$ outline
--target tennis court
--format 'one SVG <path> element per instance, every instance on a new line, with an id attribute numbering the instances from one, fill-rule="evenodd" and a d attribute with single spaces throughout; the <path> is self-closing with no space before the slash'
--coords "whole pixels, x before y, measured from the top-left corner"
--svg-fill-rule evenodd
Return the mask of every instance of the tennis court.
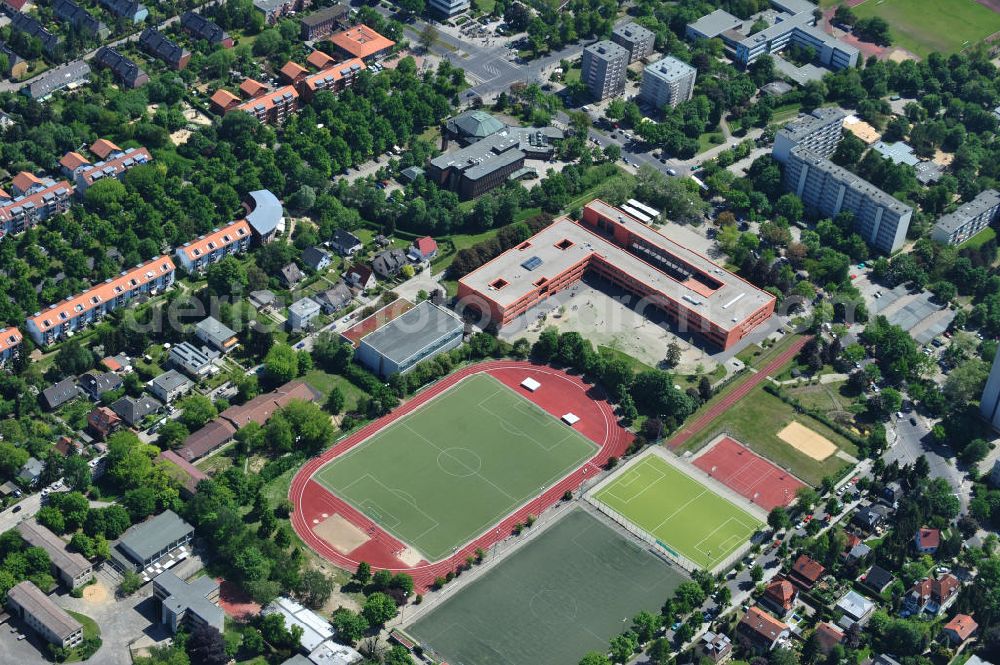
<path id="1" fill-rule="evenodd" d="M 441 559 L 500 521 L 503 517 L 585 462 L 599 450 L 596 444 L 488 374 L 477 374 L 464 379 L 423 406 L 402 417 L 318 470 L 313 479 L 403 542 L 417 550 L 428 562 Z"/>
<path id="2" fill-rule="evenodd" d="M 652 536 L 661 543 L 699 567 L 711 571 L 746 543 L 764 523 L 662 457 L 666 452 L 650 448 L 640 459 L 626 467 L 606 485 L 595 493 L 593 498 Z"/>
<path id="3" fill-rule="evenodd" d="M 610 638 L 628 628 L 632 617 L 642 610 L 658 612 L 665 599 L 687 578 L 678 570 L 588 512 L 576 508 L 479 579 L 405 629 L 410 635 L 436 652 L 437 660 L 454 665 L 576 665 L 588 650 L 605 651 Z"/>
<path id="4" fill-rule="evenodd" d="M 768 460 L 754 453 L 731 437 L 723 435 L 718 438 L 716 443 L 708 447 L 693 460 L 693 464 L 735 491 L 768 511 L 778 506 L 787 506 L 795 499 L 797 491 L 805 485 L 791 474 Z"/>

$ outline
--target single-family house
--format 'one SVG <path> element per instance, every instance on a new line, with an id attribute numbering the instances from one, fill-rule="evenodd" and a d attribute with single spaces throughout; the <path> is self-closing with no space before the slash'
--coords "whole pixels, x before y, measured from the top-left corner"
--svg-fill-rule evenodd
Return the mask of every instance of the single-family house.
<path id="1" fill-rule="evenodd" d="M 220 356 L 219 352 L 205 346 L 197 347 L 186 341 L 173 346 L 170 350 L 168 358 L 171 365 L 194 379 L 198 379 L 214 373 L 217 368 L 215 362 Z"/>
<path id="2" fill-rule="evenodd" d="M 863 507 L 856 512 L 852 519 L 852 523 L 860 528 L 870 532 L 883 524 L 888 516 L 889 512 L 888 508 L 880 504 L 874 504 Z"/>
<path id="3" fill-rule="evenodd" d="M 38 482 L 44 470 L 44 463 L 34 457 L 30 457 L 21 467 L 16 478 L 23 484 L 29 487 L 35 486 Z"/>
<path id="4" fill-rule="evenodd" d="M 280 269 L 282 281 L 288 288 L 293 288 L 306 277 L 295 263 L 289 263 Z"/>
<path id="5" fill-rule="evenodd" d="M 891 504 L 899 501 L 903 494 L 902 485 L 896 481 L 891 481 L 885 485 L 882 495 L 885 500 Z"/>
<path id="6" fill-rule="evenodd" d="M 93 400 L 99 400 L 103 394 L 109 392 L 117 390 L 123 386 L 124 381 L 122 377 L 114 372 L 105 372 L 101 373 L 94 370 L 92 370 L 82 375 L 79 379 L 79 384 L 82 390 Z"/>
<path id="7" fill-rule="evenodd" d="M 822 577 L 825 572 L 825 567 L 805 554 L 802 554 L 796 559 L 787 578 L 801 589 L 806 590 L 811 589 Z"/>
<path id="8" fill-rule="evenodd" d="M 925 613 L 935 616 L 946 610 L 955 600 L 961 587 L 959 580 L 954 575 L 947 573 L 937 579 L 925 578 L 917 581 L 909 591 L 904 601 L 904 611 L 910 615 Z"/>
<path id="9" fill-rule="evenodd" d="M 731 659 L 732 653 L 732 644 L 731 640 L 727 635 L 710 631 L 706 631 L 702 636 L 699 642 L 697 650 L 699 655 L 710 660 L 717 665 L 721 665 Z"/>
<path id="10" fill-rule="evenodd" d="M 168 404 L 175 401 L 190 391 L 194 384 L 177 370 L 172 369 L 153 378 L 147 385 L 151 393 L 164 403 Z"/>
<path id="11" fill-rule="evenodd" d="M 69 377 L 57 383 L 50 386 L 42 391 L 42 402 L 48 410 L 53 410 L 83 394 L 77 382 L 76 377 Z"/>
<path id="12" fill-rule="evenodd" d="M 331 265 L 332 258 L 329 252 L 319 247 L 308 247 L 303 252 L 302 258 L 304 263 L 311 269 L 316 272 L 324 271 Z"/>
<path id="13" fill-rule="evenodd" d="M 296 331 L 300 331 L 308 328 L 311 323 L 321 312 L 321 306 L 315 301 L 309 298 L 302 298 L 288 307 L 288 323 L 291 330 Z"/>
<path id="14" fill-rule="evenodd" d="M 845 633 L 836 626 L 828 622 L 822 622 L 815 628 L 815 633 L 820 650 L 823 654 L 827 654 L 837 645 L 842 643 L 845 638 Z"/>
<path id="15" fill-rule="evenodd" d="M 942 627 L 942 637 L 954 646 L 958 646 L 962 644 L 972 636 L 978 628 L 978 624 L 971 616 L 964 614 L 958 614 Z"/>
<path id="16" fill-rule="evenodd" d="M 789 627 L 757 606 L 749 608 L 737 626 L 737 634 L 740 641 L 745 647 L 757 653 L 765 653 L 774 649 L 778 644 L 788 640 L 790 633 Z"/>
<path id="17" fill-rule="evenodd" d="M 343 281 L 337 283 L 334 287 L 323 292 L 315 297 L 322 308 L 325 314 L 330 315 L 346 307 L 351 301 L 353 297 L 352 293 Z"/>
<path id="18" fill-rule="evenodd" d="M 88 425 L 91 431 L 104 440 L 111 434 L 119 429 L 122 425 L 122 419 L 110 408 L 103 406 L 99 406 L 91 411 L 88 417 Z"/>
<path id="19" fill-rule="evenodd" d="M 407 258 L 405 253 L 400 248 L 391 248 L 383 251 L 375 255 L 372 261 L 372 268 L 379 277 L 386 279 L 396 276 L 407 263 Z"/>
<path id="20" fill-rule="evenodd" d="M 158 412 L 163 408 L 163 404 L 152 396 L 144 394 L 137 398 L 129 396 L 125 396 L 110 405 L 111 410 L 115 412 L 123 421 L 133 428 L 142 423 L 145 418 L 150 415 Z"/>
<path id="21" fill-rule="evenodd" d="M 408 256 L 413 261 L 419 262 L 432 260 L 438 254 L 438 246 L 435 240 L 429 236 L 425 236 L 415 240 L 409 249 Z"/>
<path id="22" fill-rule="evenodd" d="M 873 565 L 866 573 L 862 579 L 863 584 L 869 589 L 875 593 L 880 595 L 886 591 L 895 579 L 892 573 L 878 565 Z"/>
<path id="23" fill-rule="evenodd" d="M 875 609 L 875 604 L 870 600 L 855 591 L 851 590 L 846 593 L 836 604 L 836 609 L 843 613 L 837 624 L 846 630 L 856 623 L 864 626 L 871 617 Z"/>
<path id="24" fill-rule="evenodd" d="M 260 310 L 265 311 L 272 309 L 276 302 L 276 297 L 274 293 L 269 290 L 258 290 L 250 292 L 249 297 L 250 301 L 253 306 Z"/>
<path id="25" fill-rule="evenodd" d="M 914 539 L 914 545 L 917 552 L 921 554 L 934 554 L 938 550 L 941 540 L 941 530 L 924 526 L 917 530 Z"/>
<path id="26" fill-rule="evenodd" d="M 798 595 L 798 589 L 789 581 L 784 579 L 774 581 L 767 586 L 761 598 L 761 603 L 770 610 L 775 613 L 778 618 L 783 618 L 789 614 L 795 605 Z"/>
<path id="27" fill-rule="evenodd" d="M 350 286 L 364 291 L 373 288 L 376 284 L 376 279 L 371 267 L 361 264 L 355 264 L 347 269 L 344 275 L 344 279 Z"/>
<path id="28" fill-rule="evenodd" d="M 195 335 L 199 340 L 223 353 L 227 353 L 235 348 L 238 343 L 236 332 L 231 329 L 215 318 L 210 316 L 195 324 Z"/>
<path id="29" fill-rule="evenodd" d="M 331 248 L 339 254 L 343 256 L 350 256 L 363 249 L 363 245 L 358 237 L 347 231 L 337 228 L 334 232 L 331 238 L 330 243 Z"/>

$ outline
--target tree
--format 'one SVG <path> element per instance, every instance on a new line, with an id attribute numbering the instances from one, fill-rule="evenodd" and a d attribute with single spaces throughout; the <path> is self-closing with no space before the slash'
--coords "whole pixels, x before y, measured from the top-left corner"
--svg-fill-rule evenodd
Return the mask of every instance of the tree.
<path id="1" fill-rule="evenodd" d="M 336 629 L 339 636 L 343 639 L 351 643 L 355 643 L 362 638 L 369 627 L 368 621 L 362 614 L 354 612 L 346 608 L 340 607 L 332 615 L 331 622 Z"/>
<path id="2" fill-rule="evenodd" d="M 124 596 L 129 596 L 135 593 L 143 585 L 143 581 L 140 575 L 132 571 L 126 571 L 123 575 L 120 583 L 119 584 L 119 592 Z"/>
<path id="3" fill-rule="evenodd" d="M 680 346 L 675 342 L 670 342 L 667 346 L 664 363 L 667 367 L 672 368 L 676 367 L 679 363 L 682 357 L 682 351 Z"/>
<path id="4" fill-rule="evenodd" d="M 838 5 L 833 16 L 833 21 L 838 24 L 849 26 L 853 26 L 857 22 L 857 17 L 850 7 L 843 5 Z"/>
<path id="5" fill-rule="evenodd" d="M 256 655 L 263 653 L 265 645 L 260 631 L 253 627 L 249 627 L 244 630 L 242 644 L 242 648 L 251 654 Z"/>
<path id="6" fill-rule="evenodd" d="M 64 343 L 57 354 L 55 362 L 55 366 L 67 375 L 78 375 L 90 369 L 94 366 L 94 357 L 90 350 L 82 346 L 78 340 L 70 339 Z"/>
<path id="7" fill-rule="evenodd" d="M 964 405 L 979 397 L 982 393 L 990 368 L 988 364 L 977 358 L 972 358 L 962 362 L 949 372 L 942 389 L 943 393 L 950 403 L 954 405 Z"/>
<path id="8" fill-rule="evenodd" d="M 633 618 L 631 630 L 638 636 L 639 643 L 643 644 L 649 641 L 654 637 L 661 626 L 661 616 L 653 614 L 647 611 L 642 611 Z"/>
<path id="9" fill-rule="evenodd" d="M 30 456 L 28 451 L 18 447 L 7 441 L 0 441 L 0 471 L 6 478 L 13 478 L 27 461 Z"/>
<path id="10" fill-rule="evenodd" d="M 334 415 L 340 414 L 344 408 L 346 399 L 340 387 L 334 386 L 329 394 L 325 403 L 325 407 L 328 412 Z"/>
<path id="11" fill-rule="evenodd" d="M 333 580 L 318 570 L 310 569 L 302 573 L 300 584 L 300 589 L 306 604 L 313 608 L 321 608 L 331 596 L 333 589 Z"/>
<path id="12" fill-rule="evenodd" d="M 805 510 L 810 510 L 819 502 L 819 495 L 812 487 L 804 486 L 797 490 L 796 494 L 800 506 Z"/>
<path id="13" fill-rule="evenodd" d="M 792 649 L 783 647 L 772 650 L 767 659 L 768 665 L 797 665 L 798 661 L 795 653 Z"/>
<path id="14" fill-rule="evenodd" d="M 612 661 L 604 654 L 594 651 L 590 651 L 580 661 L 579 665 L 612 665 Z"/>
<path id="15" fill-rule="evenodd" d="M 371 565 L 364 561 L 361 561 L 358 566 L 356 571 L 352 577 L 362 585 L 366 585 L 370 581 L 372 573 L 371 572 Z"/>
<path id="16" fill-rule="evenodd" d="M 639 646 L 639 641 L 637 635 L 631 631 L 627 631 L 622 634 L 612 638 L 609 647 L 613 663 L 625 663 L 629 661 Z"/>
<path id="17" fill-rule="evenodd" d="M 226 652 L 225 642 L 221 633 L 215 627 L 205 624 L 199 624 L 191 633 L 186 642 L 186 649 L 193 662 L 208 665 L 224 665 L 230 660 Z"/>
<path id="18" fill-rule="evenodd" d="M 375 592 L 368 597 L 362 610 L 362 614 L 368 622 L 370 626 L 381 626 L 391 619 L 395 617 L 398 611 L 395 601 L 385 593 L 379 592 Z"/>
<path id="19" fill-rule="evenodd" d="M 174 419 L 168 419 L 160 428 L 157 444 L 160 448 L 165 450 L 178 448 L 191 432 L 186 425 L 178 420 Z"/>
<path id="20" fill-rule="evenodd" d="M 228 256 L 220 261 L 209 266 L 206 272 L 208 287 L 215 295 L 224 295 L 245 292 L 249 282 L 246 269 L 243 263 L 232 256 Z"/>
<path id="21" fill-rule="evenodd" d="M 298 376 L 298 357 L 295 351 L 290 345 L 279 343 L 272 346 L 265 357 L 264 362 L 265 375 L 273 384 L 284 384 Z"/>
<path id="22" fill-rule="evenodd" d="M 762 567 L 758 563 L 751 568 L 750 572 L 751 578 L 755 583 L 759 583 L 763 578 L 764 572 Z"/>
<path id="23" fill-rule="evenodd" d="M 178 403 L 177 407 L 183 410 L 178 420 L 191 431 L 197 430 L 216 417 L 218 412 L 211 400 L 205 396 L 200 394 L 194 393 L 185 398 Z"/>
<path id="24" fill-rule="evenodd" d="M 768 516 L 768 524 L 773 530 L 778 531 L 788 528 L 791 524 L 791 520 L 785 508 L 781 506 L 777 506 L 771 510 Z"/>
<path id="25" fill-rule="evenodd" d="M 876 16 L 859 19 L 855 23 L 853 32 L 862 40 L 876 44 L 880 46 L 889 46 L 892 42 L 888 24 L 883 18 Z"/>
<path id="26" fill-rule="evenodd" d="M 436 27 L 428 22 L 419 35 L 419 44 L 425 51 L 429 51 L 437 42 L 439 39 L 439 33 Z"/>

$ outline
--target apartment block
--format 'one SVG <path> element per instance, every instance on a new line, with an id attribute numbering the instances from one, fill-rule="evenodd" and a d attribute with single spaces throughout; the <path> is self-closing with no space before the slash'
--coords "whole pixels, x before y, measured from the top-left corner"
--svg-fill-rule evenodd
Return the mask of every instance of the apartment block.
<path id="1" fill-rule="evenodd" d="M 227 256 L 244 252 L 248 249 L 252 235 L 250 226 L 246 220 L 237 220 L 191 242 L 185 243 L 175 251 L 175 255 L 181 266 L 190 273 L 198 273 Z"/>
<path id="2" fill-rule="evenodd" d="M 775 159 L 785 164 L 788 160 L 790 151 L 797 146 L 801 146 L 826 159 L 832 157 L 842 137 L 842 130 L 847 114 L 840 108 L 817 108 L 809 114 L 782 127 L 776 134 L 772 154 Z"/>
<path id="3" fill-rule="evenodd" d="M 353 85 L 359 75 L 366 67 L 364 62 L 358 58 L 330 66 L 312 75 L 306 75 L 297 86 L 301 97 L 307 101 L 312 99 L 317 93 L 325 90 L 333 92 L 338 92 Z"/>
<path id="4" fill-rule="evenodd" d="M 953 212 L 940 217 L 932 230 L 932 238 L 941 243 L 953 245 L 963 242 L 991 224 L 1000 217 L 1000 192 L 990 189 L 982 192 L 971 201 L 965 203 Z"/>
<path id="5" fill-rule="evenodd" d="M 800 197 L 805 205 L 823 215 L 832 218 L 844 210 L 854 215 L 853 228 L 871 247 L 885 254 L 890 254 L 900 249 L 905 241 L 913 209 L 860 177 L 799 145 L 790 151 L 784 174 L 784 184 L 786 189 Z"/>
<path id="6" fill-rule="evenodd" d="M 980 409 L 982 417 L 995 429 L 1000 430 L 1000 349 L 999 347 L 994 358 L 989 376 L 981 398 Z"/>
<path id="7" fill-rule="evenodd" d="M 299 20 L 301 39 L 305 41 L 321 39 L 328 36 L 338 29 L 349 27 L 350 18 L 350 7 L 346 4 L 338 3 L 319 10 Z"/>
<path id="8" fill-rule="evenodd" d="M 146 28 L 141 34 L 139 40 L 139 46 L 149 54 L 161 60 L 175 70 L 183 70 L 187 65 L 191 56 L 191 52 L 165 36 L 154 28 Z"/>
<path id="9" fill-rule="evenodd" d="M 19 355 L 23 336 L 19 329 L 12 327 L 0 329 L 0 366 Z"/>
<path id="10" fill-rule="evenodd" d="M 655 46 L 655 34 L 646 28 L 635 23 L 629 23 L 615 27 L 612 32 L 611 40 L 626 49 L 629 53 L 629 63 L 648 57 L 653 53 Z"/>
<path id="11" fill-rule="evenodd" d="M 723 349 L 729 348 L 770 317 L 774 309 L 776 298 L 726 270 L 706 257 L 672 240 L 621 210 L 596 199 L 585 206 L 579 223 L 565 217 L 459 280 L 458 296 L 461 304 L 484 317 L 483 325 L 501 329 L 553 294 L 572 287 L 586 274 L 594 275 L 640 299 L 645 305 L 665 313 L 680 330 L 697 334 Z"/>
<path id="12" fill-rule="evenodd" d="M 218 44 L 226 48 L 231 48 L 234 43 L 231 37 L 216 23 L 192 11 L 188 11 L 181 15 L 180 24 L 181 28 L 187 32 L 196 40 L 203 40 L 213 45 Z"/>
<path id="13" fill-rule="evenodd" d="M 298 109 L 299 99 L 299 94 L 294 86 L 288 85 L 263 94 L 235 106 L 230 110 L 245 111 L 263 123 L 280 125 L 293 113 Z"/>
<path id="14" fill-rule="evenodd" d="M 163 255 L 153 259 L 81 293 L 54 304 L 28 318 L 26 322 L 26 330 L 35 343 L 44 346 L 64 338 L 69 334 L 82 329 L 114 310 L 127 305 L 136 298 L 154 295 L 165 290 L 174 283 L 175 267 L 169 256 Z"/>
<path id="15" fill-rule="evenodd" d="M 151 153 L 145 147 L 139 148 L 130 148 L 123 150 L 115 146 L 115 151 L 109 154 L 107 158 L 93 163 L 75 152 L 68 153 L 59 161 L 64 169 L 69 171 L 74 180 L 78 197 L 82 197 L 88 188 L 97 181 L 107 178 L 114 178 L 121 179 L 131 168 L 150 163 L 153 159 Z"/>
<path id="16" fill-rule="evenodd" d="M 95 55 L 93 61 L 96 65 L 110 70 L 118 82 L 123 86 L 134 89 L 149 83 L 149 76 L 131 59 L 121 53 L 115 47 L 105 46 L 99 49 Z"/>
<path id="17" fill-rule="evenodd" d="M 39 179 L 29 174 L 22 173 L 15 177 L 15 183 L 12 188 L 16 195 L 12 197 L 0 189 L 0 239 L 5 235 L 20 233 L 53 215 L 65 212 L 69 209 L 74 189 L 67 181 L 55 181 L 50 178 Z M 31 176 L 23 179 L 28 181 L 24 187 L 19 187 L 16 181 L 23 176 Z"/>
<path id="18" fill-rule="evenodd" d="M 695 68 L 671 56 L 668 56 L 644 68 L 640 93 L 641 98 L 658 109 L 673 107 L 692 98 L 697 72 Z"/>
<path id="19" fill-rule="evenodd" d="M 97 37 L 102 40 L 107 39 L 110 33 L 109 27 L 97 19 L 81 6 L 72 0 L 54 0 L 52 7 L 54 13 L 63 21 L 67 22 L 76 30 Z"/>
<path id="20" fill-rule="evenodd" d="M 608 40 L 603 40 L 586 47 L 583 51 L 581 66 L 581 79 L 594 98 L 601 100 L 609 97 L 621 95 L 624 91 L 626 78 L 626 68 L 629 62 L 629 52 L 621 46 Z"/>

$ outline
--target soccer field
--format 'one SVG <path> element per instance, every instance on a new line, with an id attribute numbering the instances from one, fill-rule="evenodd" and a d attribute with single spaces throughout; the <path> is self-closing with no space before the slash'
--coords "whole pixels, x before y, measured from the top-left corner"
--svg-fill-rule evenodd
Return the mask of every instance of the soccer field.
<path id="1" fill-rule="evenodd" d="M 611 482 L 596 493 L 593 498 L 622 516 L 701 568 L 711 570 L 747 542 L 754 532 L 763 526 L 763 522 L 677 468 L 651 450 L 649 454 L 625 469 Z"/>
<path id="2" fill-rule="evenodd" d="M 610 638 L 628 628 L 632 617 L 644 609 L 656 613 L 686 576 L 584 510 L 575 509 L 466 588 L 460 590 L 405 630 L 437 653 L 437 657 L 454 665 L 576 665 L 588 650 L 605 651 Z"/>
<path id="3" fill-rule="evenodd" d="M 462 381 L 413 412 L 396 421 L 317 471 L 315 480 L 417 551 L 428 561 L 437 561 L 483 532 L 594 455 L 598 449 L 597 445 L 491 376 L 478 373 Z"/>
<path id="4" fill-rule="evenodd" d="M 936 51 L 946 54 L 957 52 L 974 45 L 1000 30 L 1000 14 L 972 0 L 867 0 L 851 9 L 860 18 L 879 16 L 888 22 L 894 45 L 900 46 L 922 57 Z"/>

